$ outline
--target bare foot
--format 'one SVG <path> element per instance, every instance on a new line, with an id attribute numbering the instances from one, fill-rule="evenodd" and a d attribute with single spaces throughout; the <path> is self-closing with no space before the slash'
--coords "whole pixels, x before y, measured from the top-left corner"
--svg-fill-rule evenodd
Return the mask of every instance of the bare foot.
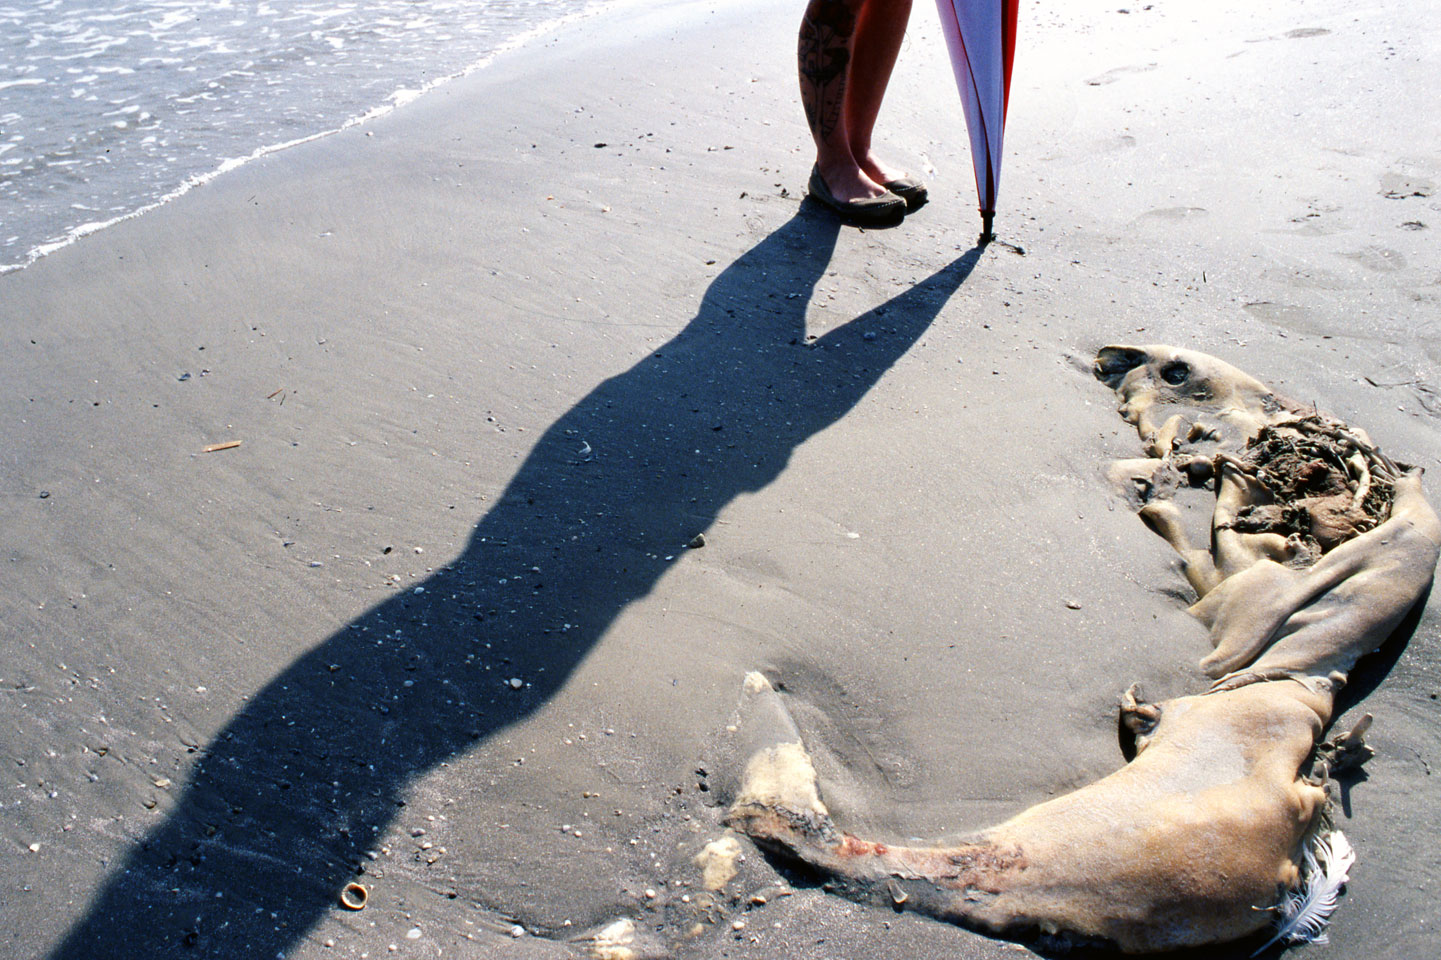
<path id="1" fill-rule="evenodd" d="M 870 180 L 878 184 L 885 184 L 907 177 L 906 172 L 880 160 L 871 151 L 866 151 L 859 163 L 860 169 Z"/>
<path id="2" fill-rule="evenodd" d="M 850 157 L 827 161 L 817 159 L 817 166 L 824 181 L 833 196 L 842 203 L 858 200 L 881 197 L 888 192 L 880 183 L 861 170 Z"/>

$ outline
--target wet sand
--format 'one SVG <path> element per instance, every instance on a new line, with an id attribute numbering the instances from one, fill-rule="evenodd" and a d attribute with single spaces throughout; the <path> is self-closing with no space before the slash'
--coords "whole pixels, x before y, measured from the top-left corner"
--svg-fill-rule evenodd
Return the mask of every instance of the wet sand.
<path id="1" fill-rule="evenodd" d="M 571 937 L 625 915 L 676 957 L 1009 957 L 1019 948 L 936 923 L 847 904 L 743 847 L 738 876 L 708 895 L 693 857 L 715 838 L 734 762 L 728 730 L 746 670 L 783 682 L 840 823 L 883 838 L 943 839 L 993 822 L 1117 768 L 1116 698 L 1134 680 L 1154 699 L 1201 689 L 1205 635 L 1170 551 L 1103 482 L 1104 464 L 1139 447 L 1088 364 L 1103 343 L 1167 341 L 1212 353 L 1367 430 L 1390 455 L 1441 475 L 1441 340 L 1435 333 L 1440 120 L 1420 108 L 1441 33 L 1401 4 L 1303 6 L 1077 5 L 1024 9 L 997 230 L 1007 243 L 978 251 L 967 141 L 932 10 L 918 6 L 881 124 L 893 157 L 930 179 L 933 202 L 893 231 L 855 231 L 802 201 L 810 154 L 794 91 L 792 5 L 670 3 L 575 24 L 382 120 L 252 163 L 174 202 L 0 278 L 3 377 L 0 751 L 11 779 L 0 799 L 0 951 L 15 957 L 572 957 Z M 1337 813 L 1360 858 L 1330 934 L 1335 956 L 1412 957 L 1435 938 L 1441 861 L 1424 839 L 1441 831 L 1432 767 L 1441 757 L 1441 624 L 1434 604 L 1355 686 L 1375 719 L 1372 759 Z M 370 889 L 364 911 L 341 910 L 336 895 L 352 879 Z"/>

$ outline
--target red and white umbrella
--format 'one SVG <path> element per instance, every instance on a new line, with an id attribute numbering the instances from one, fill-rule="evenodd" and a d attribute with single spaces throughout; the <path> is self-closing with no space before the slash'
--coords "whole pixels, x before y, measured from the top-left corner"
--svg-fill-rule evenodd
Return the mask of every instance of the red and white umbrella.
<path id="1" fill-rule="evenodd" d="M 1015 46 L 1018 0 L 937 0 L 942 26 L 963 105 L 970 139 L 981 216 L 983 221 L 982 240 L 991 239 L 1002 160 L 1003 137 Z"/>

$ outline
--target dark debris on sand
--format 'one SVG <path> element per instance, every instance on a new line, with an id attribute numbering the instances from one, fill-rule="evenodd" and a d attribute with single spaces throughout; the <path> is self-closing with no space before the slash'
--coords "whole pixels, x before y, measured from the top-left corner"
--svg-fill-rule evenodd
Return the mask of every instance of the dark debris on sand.
<path id="1" fill-rule="evenodd" d="M 1235 462 L 1267 491 L 1272 502 L 1246 508 L 1228 527 L 1244 533 L 1275 533 L 1299 543 L 1298 558 L 1308 563 L 1342 543 L 1378 526 L 1389 516 L 1393 493 L 1393 482 L 1401 468 L 1339 422 L 1316 414 L 1261 428 Z"/>

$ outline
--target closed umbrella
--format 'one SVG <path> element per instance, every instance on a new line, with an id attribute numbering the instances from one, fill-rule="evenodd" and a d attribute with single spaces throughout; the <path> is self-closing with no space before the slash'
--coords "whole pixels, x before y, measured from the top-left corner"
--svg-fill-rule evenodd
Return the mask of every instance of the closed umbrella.
<path id="1" fill-rule="evenodd" d="M 1002 162 L 1003 137 L 1015 46 L 1018 0 L 937 0 L 942 24 L 968 127 L 982 223 L 981 241 L 993 240 L 993 223 Z"/>

